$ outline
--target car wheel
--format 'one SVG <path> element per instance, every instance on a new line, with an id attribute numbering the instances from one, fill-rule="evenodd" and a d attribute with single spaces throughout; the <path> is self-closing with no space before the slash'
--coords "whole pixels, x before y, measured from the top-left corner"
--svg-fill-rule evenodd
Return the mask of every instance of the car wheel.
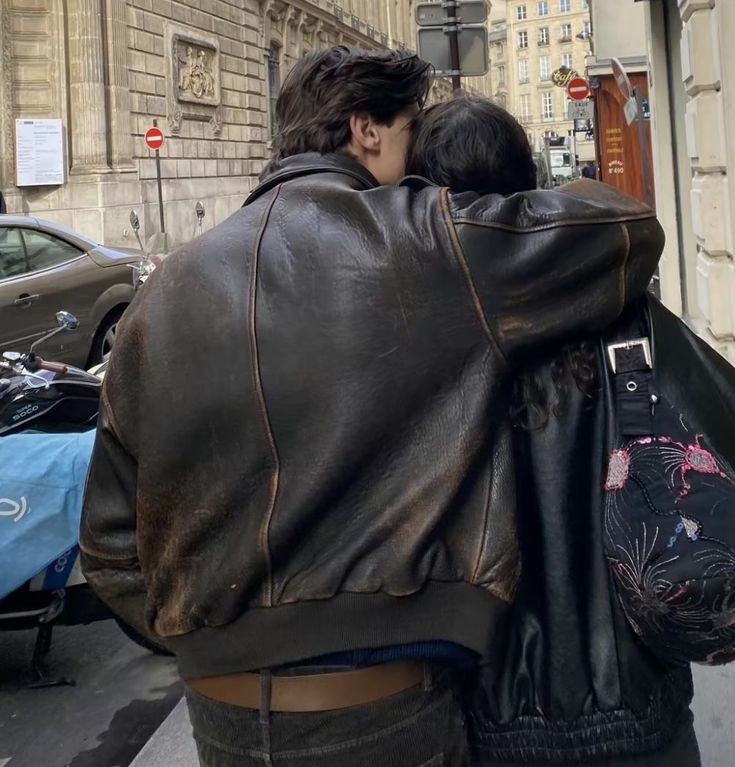
<path id="1" fill-rule="evenodd" d="M 124 311 L 124 307 L 118 307 L 110 312 L 102 321 L 95 335 L 87 367 L 99 364 L 108 360 L 114 346 L 117 327 Z"/>

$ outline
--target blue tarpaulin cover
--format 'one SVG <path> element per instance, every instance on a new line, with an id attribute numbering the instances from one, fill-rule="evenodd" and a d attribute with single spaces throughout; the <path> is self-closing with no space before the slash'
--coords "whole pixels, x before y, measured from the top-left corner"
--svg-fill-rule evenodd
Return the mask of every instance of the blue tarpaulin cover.
<path id="1" fill-rule="evenodd" d="M 81 512 L 86 479 L 96 431 L 91 430 L 83 433 L 72 434 L 24 433 L 0 438 L 0 599 L 17 589 L 78 543 Z"/>

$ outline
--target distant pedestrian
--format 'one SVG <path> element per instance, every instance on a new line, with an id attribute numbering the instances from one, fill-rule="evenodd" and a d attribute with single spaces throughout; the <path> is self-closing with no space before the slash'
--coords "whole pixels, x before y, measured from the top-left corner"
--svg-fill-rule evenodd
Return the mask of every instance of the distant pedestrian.
<path id="1" fill-rule="evenodd" d="M 583 178 L 597 180 L 597 171 L 594 162 L 588 161 L 582 169 L 581 174 Z"/>
<path id="2" fill-rule="evenodd" d="M 5 200 L 3 195 L 1 191 L 0 193 L 0 214 L 5 214 L 7 213 L 7 209 Z"/>

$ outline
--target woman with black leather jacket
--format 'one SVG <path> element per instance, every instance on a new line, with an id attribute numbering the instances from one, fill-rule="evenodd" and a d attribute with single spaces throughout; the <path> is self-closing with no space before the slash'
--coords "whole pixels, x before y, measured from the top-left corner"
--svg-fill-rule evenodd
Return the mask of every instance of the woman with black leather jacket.
<path id="1" fill-rule="evenodd" d="M 503 656 L 496 669 L 484 668 L 467 680 L 465 691 L 473 764 L 500 767 L 555 765 L 591 765 L 597 767 L 699 767 L 700 760 L 690 708 L 693 691 L 689 666 L 671 666 L 658 660 L 638 640 L 619 607 L 603 552 L 602 507 L 606 456 L 604 400 L 597 395 L 604 367 L 595 344 L 582 344 L 551 352 L 519 376 L 515 392 L 508 392 L 508 407 L 516 427 L 514 463 L 518 482 L 519 530 L 523 565 L 519 588 Z M 418 120 L 409 171 L 455 191 L 509 194 L 534 188 L 537 174 L 524 130 L 506 111 L 488 101 L 463 95 L 426 111 Z"/>

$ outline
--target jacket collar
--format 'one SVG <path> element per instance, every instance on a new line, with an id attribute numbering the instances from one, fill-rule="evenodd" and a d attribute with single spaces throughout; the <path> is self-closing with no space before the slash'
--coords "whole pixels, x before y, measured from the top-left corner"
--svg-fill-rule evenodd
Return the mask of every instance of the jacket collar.
<path id="1" fill-rule="evenodd" d="M 405 176 L 398 186 L 407 187 L 415 191 L 419 191 L 428 187 L 438 187 L 439 185 L 423 176 L 418 175 L 413 175 Z"/>
<path id="2" fill-rule="evenodd" d="M 261 182 L 247 198 L 244 205 L 248 205 L 256 199 L 282 183 L 300 177 L 323 173 L 335 173 L 350 177 L 358 182 L 362 189 L 376 188 L 380 184 L 371 173 L 356 160 L 341 152 L 322 154 L 314 152 L 300 154 L 289 157 L 281 161 L 265 176 Z"/>

